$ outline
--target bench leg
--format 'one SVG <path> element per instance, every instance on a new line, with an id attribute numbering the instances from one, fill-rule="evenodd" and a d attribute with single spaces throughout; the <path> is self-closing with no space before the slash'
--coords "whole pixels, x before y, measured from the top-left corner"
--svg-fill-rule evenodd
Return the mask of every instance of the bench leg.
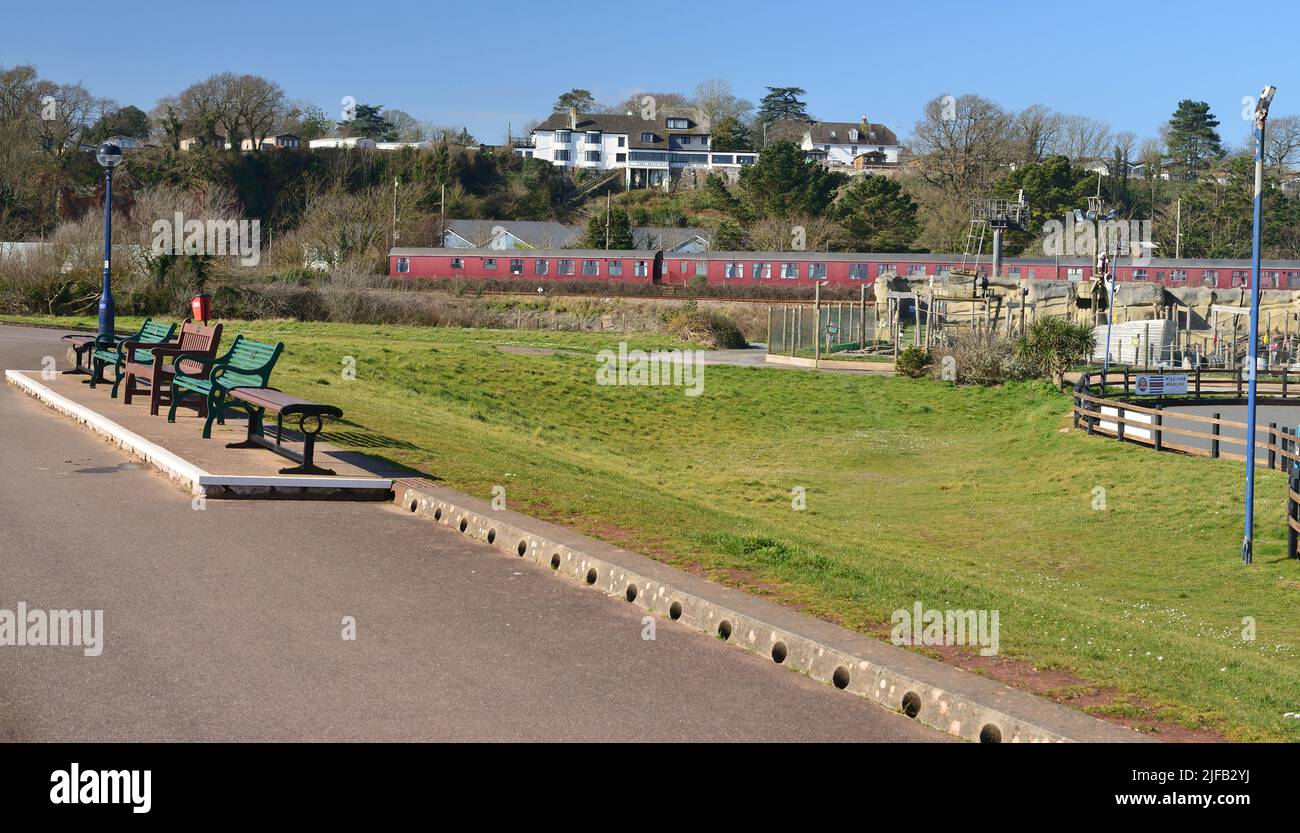
<path id="1" fill-rule="evenodd" d="M 316 417 L 315 430 L 309 432 L 305 427 L 305 419 L 300 420 L 299 429 L 304 437 L 304 447 L 302 455 L 302 463 L 297 466 L 280 469 L 278 473 L 288 475 L 334 475 L 335 471 L 314 465 L 314 447 L 316 439 L 322 428 L 322 423 L 319 417 Z"/>
<path id="2" fill-rule="evenodd" d="M 128 372 L 124 381 L 123 388 L 123 403 L 129 406 L 132 402 L 133 395 L 135 392 L 135 374 Z"/>
<path id="3" fill-rule="evenodd" d="M 120 362 L 114 366 L 114 380 L 112 384 L 110 395 L 111 398 L 117 398 L 119 390 L 123 381 L 124 375 L 124 368 Z"/>
<path id="4" fill-rule="evenodd" d="M 167 419 L 168 423 L 174 423 L 177 408 L 182 401 L 189 395 L 188 391 L 177 389 L 173 381 L 171 388 L 170 401 Z"/>

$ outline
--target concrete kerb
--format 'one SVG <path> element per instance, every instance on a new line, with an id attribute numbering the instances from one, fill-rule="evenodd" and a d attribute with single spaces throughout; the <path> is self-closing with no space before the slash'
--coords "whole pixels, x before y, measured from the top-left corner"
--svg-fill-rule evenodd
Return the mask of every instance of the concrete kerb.
<path id="1" fill-rule="evenodd" d="M 486 542 L 504 552 L 550 567 L 557 574 L 711 635 L 800 673 L 971 742 L 1140 742 L 1152 739 L 1127 729 L 885 643 L 709 581 L 642 556 L 512 511 L 493 509 L 489 503 L 422 479 L 394 480 L 394 501 L 402 509 Z"/>

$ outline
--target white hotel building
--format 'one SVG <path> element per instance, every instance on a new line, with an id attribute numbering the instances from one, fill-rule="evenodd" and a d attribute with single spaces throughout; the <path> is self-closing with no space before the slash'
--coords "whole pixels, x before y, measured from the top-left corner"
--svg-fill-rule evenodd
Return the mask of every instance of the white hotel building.
<path id="1" fill-rule="evenodd" d="M 651 120 L 634 115 L 602 114 L 579 114 L 574 111 L 555 113 L 535 128 L 527 139 L 515 140 L 514 153 L 523 157 L 542 159 L 572 171 L 585 170 L 595 173 L 623 170 L 625 188 L 665 187 L 683 171 L 737 170 L 756 161 L 758 152 L 714 152 L 711 147 L 709 125 L 693 107 L 663 107 L 657 119 Z"/>

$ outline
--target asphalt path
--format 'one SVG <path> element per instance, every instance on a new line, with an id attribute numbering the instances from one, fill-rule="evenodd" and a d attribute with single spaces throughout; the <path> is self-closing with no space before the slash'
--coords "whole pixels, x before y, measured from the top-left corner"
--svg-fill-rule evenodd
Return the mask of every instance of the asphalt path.
<path id="1" fill-rule="evenodd" d="M 922 725 L 667 620 L 655 620 L 655 639 L 644 639 L 643 611 L 388 506 L 359 503 L 209 500 L 201 505 L 88 430 L 52 413 L 10 385 L 0 385 L 0 608 L 103 610 L 103 650 L 95 657 L 74 646 L 0 645 L 0 739 L 9 741 L 278 740 L 934 741 L 944 737 Z M 0 325 L 0 368 L 39 369 L 46 355 L 67 366 L 56 331 Z M 356 639 L 344 639 L 344 617 L 354 618 Z"/>

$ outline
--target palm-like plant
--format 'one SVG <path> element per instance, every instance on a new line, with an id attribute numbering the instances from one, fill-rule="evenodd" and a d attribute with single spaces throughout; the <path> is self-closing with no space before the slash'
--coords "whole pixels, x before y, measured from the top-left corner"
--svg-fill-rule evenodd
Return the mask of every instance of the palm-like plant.
<path id="1" fill-rule="evenodd" d="M 1017 355 L 1021 362 L 1042 375 L 1049 377 L 1058 388 L 1064 384 L 1064 376 L 1070 366 L 1090 357 L 1095 347 L 1095 335 L 1092 327 L 1085 324 L 1077 324 L 1058 316 L 1048 316 L 1034 320 L 1026 335 L 1017 342 Z"/>

